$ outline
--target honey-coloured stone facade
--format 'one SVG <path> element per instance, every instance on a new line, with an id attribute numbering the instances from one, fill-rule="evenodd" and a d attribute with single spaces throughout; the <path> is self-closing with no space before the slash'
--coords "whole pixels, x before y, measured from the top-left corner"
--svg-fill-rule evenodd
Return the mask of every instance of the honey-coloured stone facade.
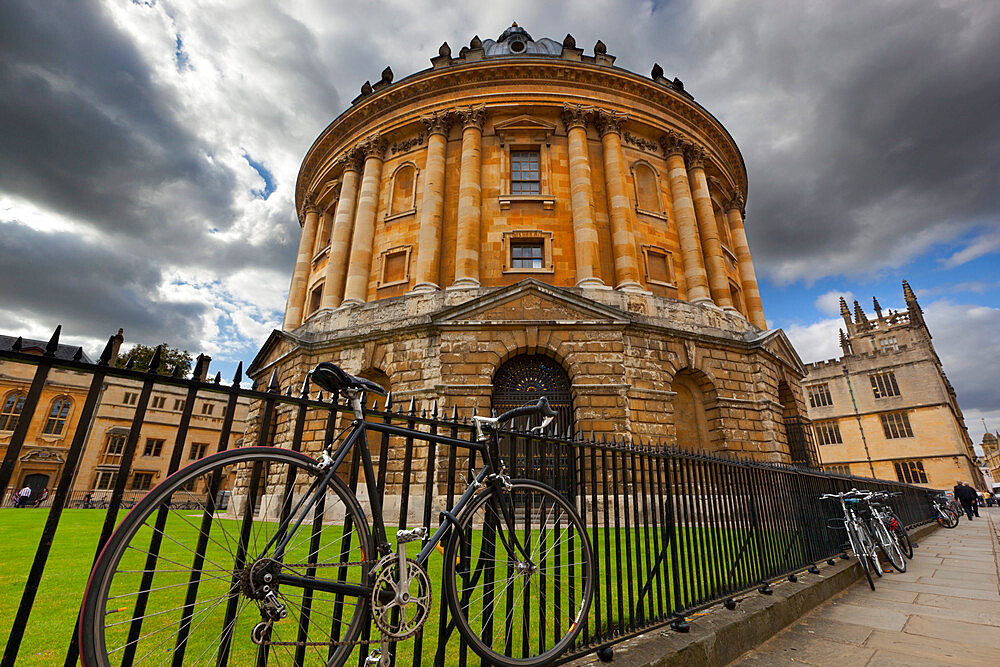
<path id="1" fill-rule="evenodd" d="M 535 40 L 515 25 L 496 40 L 474 41 L 455 58 L 445 43 L 429 69 L 393 83 L 391 75 L 363 87 L 361 96 L 322 132 L 304 158 L 295 189 L 302 231 L 282 330 L 274 331 L 247 372 L 259 381 L 277 370 L 281 386 L 299 382 L 315 363 L 326 360 L 386 384 L 400 400 L 467 415 L 492 409 L 495 373 L 505 364 L 539 355 L 554 359 L 567 373 L 572 406 L 569 431 L 675 442 L 689 448 L 750 453 L 766 460 L 811 463 L 808 445 L 793 453 L 788 429 L 800 429 L 805 410 L 800 384 L 805 369 L 781 330 L 768 331 L 744 228 L 747 173 L 737 146 L 724 127 L 673 80 L 645 78 L 616 67 L 601 42 L 589 56 L 572 41 Z"/>

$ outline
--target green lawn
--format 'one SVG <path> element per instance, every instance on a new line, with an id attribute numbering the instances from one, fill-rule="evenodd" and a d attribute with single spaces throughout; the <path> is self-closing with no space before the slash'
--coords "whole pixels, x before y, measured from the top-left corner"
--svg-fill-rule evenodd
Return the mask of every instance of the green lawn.
<path id="1" fill-rule="evenodd" d="M 92 510 L 65 510 L 56 537 L 19 656 L 18 665 L 61 665 L 95 551 L 104 513 Z M 591 534 L 600 569 L 598 594 L 588 620 L 590 633 L 596 628 L 599 617 L 601 628 L 617 628 L 629 614 L 630 605 L 638 605 L 639 590 L 655 557 L 656 540 L 662 540 L 662 533 L 653 537 L 654 530 L 600 528 Z M 676 568 L 669 553 L 658 569 L 660 576 L 652 586 L 653 603 L 644 605 L 655 615 L 662 608 L 669 612 L 669 603 L 678 599 L 683 608 L 714 591 L 702 582 L 709 578 L 718 585 L 728 580 L 724 577 L 743 543 L 743 534 L 737 531 L 681 529 L 678 534 Z M 5 550 L 0 564 L 0 637 L 7 638 L 48 510 L 24 509 L 0 509 L 0 540 Z M 422 648 L 423 664 L 430 664 L 436 648 L 440 622 L 442 556 L 434 554 L 427 565 L 433 588 L 433 608 L 423 631 Z M 758 544 L 750 539 L 744 567 L 739 571 L 750 584 L 758 577 L 752 565 Z M 769 540 L 760 544 L 778 557 L 788 543 L 788 536 L 772 533 Z M 399 643 L 398 665 L 413 664 L 414 639 Z M 165 542 L 162 554 L 168 558 L 181 558 L 187 546 Z M 226 579 L 206 579 L 203 591 L 219 590 L 221 596 L 229 586 Z M 457 664 L 459 649 L 457 636 L 451 637 L 447 664 Z M 175 600 L 184 587 L 176 587 L 158 595 Z M 255 621 L 249 613 L 246 622 L 235 631 L 247 632 Z M 250 656 L 234 656 L 232 664 L 251 664 Z M 224 606 L 207 615 L 212 621 L 222 619 Z M 794 545 L 787 553 L 788 562 L 800 560 Z M 337 534 L 326 530 L 324 539 L 336 540 Z M 170 574 L 156 584 L 171 585 Z M 183 536 L 183 524 L 170 535 Z M 185 573 L 176 573 L 177 582 L 186 581 Z M 131 561 L 141 565 L 142 558 L 137 555 Z M 192 527 L 189 538 L 193 545 L 195 532 Z M 213 546 L 209 547 L 208 558 L 213 560 Z"/>

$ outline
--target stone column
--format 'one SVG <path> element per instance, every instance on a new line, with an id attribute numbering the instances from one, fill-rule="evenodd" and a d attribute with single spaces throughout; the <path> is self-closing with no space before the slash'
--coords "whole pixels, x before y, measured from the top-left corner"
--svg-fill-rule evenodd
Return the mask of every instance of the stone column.
<path id="1" fill-rule="evenodd" d="M 704 168 L 704 149 L 697 146 L 690 146 L 686 151 L 686 159 L 696 215 L 705 262 L 711 298 L 717 306 L 729 309 L 733 308 L 729 282 L 727 277 L 718 226 L 715 216 L 708 184 Z"/>
<path id="2" fill-rule="evenodd" d="M 669 183 L 671 191 L 673 212 L 680 242 L 687 298 L 693 303 L 705 303 L 711 301 L 706 272 L 703 260 L 692 196 L 684 160 L 684 149 L 687 144 L 676 132 L 671 131 L 659 139 L 667 157 Z"/>
<path id="3" fill-rule="evenodd" d="M 356 305 L 366 302 L 370 279 L 374 234 L 384 154 L 387 142 L 377 134 L 363 141 L 359 148 L 364 156 L 364 165 L 354 227 L 343 305 Z"/>
<path id="4" fill-rule="evenodd" d="M 459 109 L 456 113 L 463 127 L 457 219 L 455 277 L 452 287 L 459 288 L 471 288 L 480 286 L 480 277 L 479 255 L 481 244 L 481 152 L 482 133 L 486 117 L 485 106 Z"/>
<path id="5" fill-rule="evenodd" d="M 613 111 L 597 110 L 597 126 L 602 138 L 606 186 L 611 227 L 615 277 L 615 288 L 619 290 L 638 292 L 644 291 L 640 281 L 640 271 L 635 242 L 635 227 L 634 210 L 627 192 L 624 159 L 621 146 L 621 126 L 628 116 Z"/>
<path id="6" fill-rule="evenodd" d="M 355 214 L 355 208 L 360 174 L 362 167 L 362 157 L 353 149 L 341 158 L 343 165 L 340 196 L 335 210 L 327 268 L 323 301 L 323 308 L 336 308 L 341 304 L 346 278 L 346 271 Z"/>
<path id="7" fill-rule="evenodd" d="M 315 194 L 310 192 L 305 195 L 302 210 L 304 217 L 303 225 L 287 301 L 283 325 L 283 330 L 291 330 L 299 326 L 302 322 L 312 258 L 319 217 L 319 210 L 315 201 Z"/>
<path id="8" fill-rule="evenodd" d="M 752 262 L 744 225 L 744 218 L 742 213 L 744 201 L 741 195 L 737 194 L 726 205 L 726 214 L 732 233 L 734 249 L 737 256 L 740 278 L 748 320 L 756 326 L 762 329 L 768 329 L 763 312 L 759 289 Z"/>
<path id="9" fill-rule="evenodd" d="M 562 120 L 567 130 L 571 199 L 576 267 L 576 286 L 588 288 L 602 288 L 606 286 L 599 276 L 598 267 L 599 263 L 598 238 L 593 212 L 593 192 L 589 162 L 587 140 L 587 124 L 592 111 L 579 105 L 573 106 L 565 103 L 562 114 Z"/>
<path id="10" fill-rule="evenodd" d="M 440 269 L 441 239 L 443 214 L 447 136 L 448 130 L 451 123 L 451 115 L 446 112 L 436 112 L 432 115 L 421 118 L 428 132 L 428 141 L 419 227 L 418 245 L 417 249 L 414 292 L 427 292 L 439 289 L 438 282 Z"/>

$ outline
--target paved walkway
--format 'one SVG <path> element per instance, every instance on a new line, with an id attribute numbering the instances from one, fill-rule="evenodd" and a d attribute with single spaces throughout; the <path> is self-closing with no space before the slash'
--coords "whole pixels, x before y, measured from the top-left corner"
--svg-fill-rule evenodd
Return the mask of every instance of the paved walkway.
<path id="1" fill-rule="evenodd" d="M 743 666 L 802 664 L 821 666 L 865 665 L 869 666 L 1000 665 L 1000 550 L 997 539 L 1000 534 L 1000 508 L 980 508 L 981 518 L 970 521 L 963 519 L 955 530 L 940 529 L 921 540 L 906 573 L 888 573 L 876 583 L 876 591 L 871 591 L 864 580 L 827 602 L 733 664 Z"/>

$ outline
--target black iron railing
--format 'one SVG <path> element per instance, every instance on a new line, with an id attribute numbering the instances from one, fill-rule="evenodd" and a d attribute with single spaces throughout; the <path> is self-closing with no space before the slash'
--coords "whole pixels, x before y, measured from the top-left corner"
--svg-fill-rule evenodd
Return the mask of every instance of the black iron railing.
<path id="1" fill-rule="evenodd" d="M 932 520 L 931 491 L 915 486 L 755 461 L 748 457 L 692 452 L 657 441 L 600 434 L 576 434 L 573 438 L 541 437 L 524 432 L 507 432 L 501 449 L 512 454 L 512 474 L 549 482 L 570 498 L 588 527 L 598 573 L 595 595 L 585 629 L 566 660 L 684 617 L 701 608 L 745 594 L 767 593 L 777 579 L 808 570 L 843 551 L 844 536 L 827 528 L 827 519 L 838 516 L 839 506 L 819 501 L 817 496 L 856 487 L 903 492 L 891 504 L 908 527 Z M 195 400 L 212 392 L 228 400 L 216 451 L 228 448 L 238 398 L 250 399 L 256 427 L 255 445 L 280 444 L 303 451 L 317 451 L 325 430 L 337 429 L 343 408 L 297 387 L 279 387 L 275 373 L 266 387 L 243 389 L 240 369 L 230 385 L 151 372 L 110 367 L 111 342 L 97 364 L 55 358 L 58 330 L 43 357 L 0 348 L 0 362 L 34 365 L 34 376 L 0 469 L 0 490 L 8 488 L 50 369 L 59 368 L 85 373 L 91 380 L 59 481 L 43 505 L 50 507 L 23 587 L 7 589 L 0 599 L 1 636 L 6 635 L 1 667 L 15 666 L 34 613 L 48 616 L 52 608 L 38 596 L 55 534 L 65 510 L 103 509 L 102 525 L 88 536 L 96 558 L 135 493 L 125 489 L 153 388 L 162 384 L 186 390 L 186 399 L 173 443 L 167 443 L 170 473 L 180 468 Z M 480 463 L 474 451 L 447 446 L 446 440 L 474 438 L 468 415 L 441 414 L 436 404 L 420 410 L 412 399 L 407 406 L 372 406 L 369 448 L 376 457 L 377 487 L 387 527 L 438 526 L 440 509 L 451 505 Z M 89 493 L 72 487 L 103 384 L 108 377 L 138 381 L 141 387 L 113 489 Z M 436 626 L 436 646 L 424 646 L 424 632 L 417 633 L 407 659 L 415 664 L 460 663 L 473 658 L 449 623 L 447 605 L 442 605 L 424 627 Z M 62 637 L 46 632 L 46 650 L 56 645 L 67 666 L 77 663 L 76 633 L 69 621 Z M 340 470 L 351 489 L 359 489 L 359 455 Z M 22 510 L 4 509 L 0 511 L 0 529 L 10 524 L 3 520 Z M 61 592 L 78 602 L 83 588 Z"/>

